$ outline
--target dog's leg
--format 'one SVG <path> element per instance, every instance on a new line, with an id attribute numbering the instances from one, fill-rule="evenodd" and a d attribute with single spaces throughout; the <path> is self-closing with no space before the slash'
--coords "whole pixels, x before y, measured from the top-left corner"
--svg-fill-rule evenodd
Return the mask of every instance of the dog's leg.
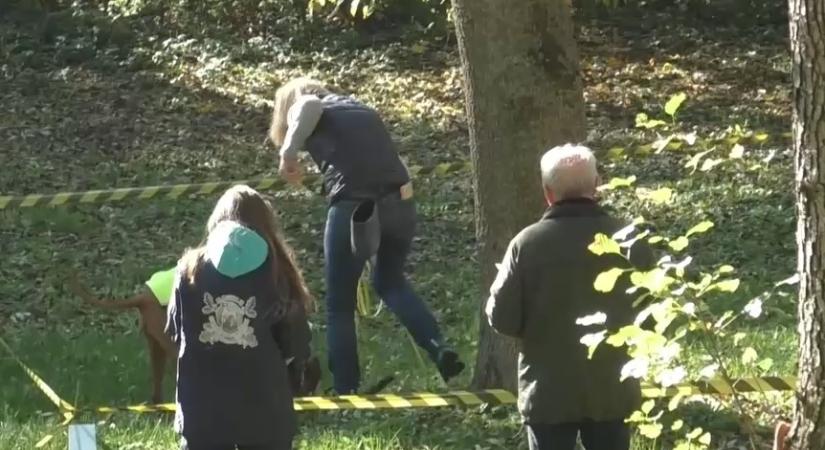
<path id="1" fill-rule="evenodd" d="M 786 443 L 787 436 L 790 431 L 790 423 L 781 421 L 775 427 L 773 450 L 785 450 L 787 447 L 787 441 Z"/>
<path id="2" fill-rule="evenodd" d="M 163 400 L 162 383 L 165 372 L 165 366 L 167 358 L 167 355 L 162 346 L 153 338 L 146 335 L 148 346 L 152 379 L 152 395 L 151 399 L 152 403 L 157 404 L 161 403 Z"/>

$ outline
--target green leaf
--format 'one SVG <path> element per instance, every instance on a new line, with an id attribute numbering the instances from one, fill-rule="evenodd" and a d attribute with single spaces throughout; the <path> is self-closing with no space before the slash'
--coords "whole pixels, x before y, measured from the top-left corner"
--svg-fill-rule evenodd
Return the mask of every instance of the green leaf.
<path id="1" fill-rule="evenodd" d="M 761 369 L 762 371 L 767 372 L 773 367 L 774 363 L 773 359 L 769 358 L 765 358 L 757 363 L 757 367 Z"/>
<path id="2" fill-rule="evenodd" d="M 582 326 L 603 325 L 605 324 L 607 317 L 605 313 L 601 312 L 597 312 L 592 314 L 578 318 L 575 323 Z"/>
<path id="3" fill-rule="evenodd" d="M 418 54 L 422 54 L 426 52 L 427 48 L 423 45 L 419 43 L 415 43 L 417 44 L 413 44 L 410 48 L 412 52 Z"/>
<path id="4" fill-rule="evenodd" d="M 677 431 L 684 427 L 684 421 L 680 419 L 677 419 L 671 426 L 671 430 L 673 431 Z"/>
<path id="5" fill-rule="evenodd" d="M 661 236 L 652 236 L 652 237 L 648 239 L 648 243 L 652 244 L 656 244 L 663 241 L 665 239 Z"/>
<path id="6" fill-rule="evenodd" d="M 444 175 L 448 174 L 451 170 L 452 168 L 452 164 L 448 163 L 440 163 L 433 168 L 433 173 L 437 175 Z"/>
<path id="7" fill-rule="evenodd" d="M 711 437 L 710 433 L 706 432 L 698 439 L 699 443 L 705 445 L 705 446 L 709 446 L 711 442 Z"/>
<path id="8" fill-rule="evenodd" d="M 710 379 L 714 377 L 718 370 L 719 366 L 716 362 L 712 364 L 708 365 L 701 369 L 699 373 L 702 378 Z"/>
<path id="9" fill-rule="evenodd" d="M 685 167 L 689 169 L 693 169 L 693 171 L 697 170 L 699 166 L 699 162 L 703 159 L 702 158 L 713 151 L 713 148 L 696 154 L 686 163 Z"/>
<path id="10" fill-rule="evenodd" d="M 717 289 L 723 292 L 735 292 L 738 288 L 740 284 L 740 279 L 728 279 L 730 280 L 725 280 L 717 283 L 713 286 Z"/>
<path id="11" fill-rule="evenodd" d="M 351 0 L 350 7 L 350 14 L 352 17 L 356 17 L 358 13 L 358 9 L 360 2 L 360 0 Z"/>
<path id="12" fill-rule="evenodd" d="M 666 114 L 672 117 L 675 115 L 687 97 L 685 93 L 678 93 L 669 99 L 664 108 Z"/>
<path id="13" fill-rule="evenodd" d="M 727 265 L 722 265 L 717 271 L 717 273 L 722 274 L 726 274 L 731 273 L 735 270 L 733 266 Z"/>
<path id="14" fill-rule="evenodd" d="M 593 285 L 596 291 L 606 293 L 612 291 L 618 278 L 626 270 L 619 268 L 613 268 L 606 271 L 599 273 Z"/>
<path id="15" fill-rule="evenodd" d="M 641 435 L 649 439 L 657 439 L 661 434 L 663 426 L 658 423 L 654 423 L 650 424 L 641 424 L 638 426 L 638 430 Z"/>
<path id="16" fill-rule="evenodd" d="M 612 160 L 624 159 L 625 155 L 625 148 L 621 147 L 614 147 L 609 149 L 607 153 L 607 157 Z"/>
<path id="17" fill-rule="evenodd" d="M 597 233 L 594 238 L 594 242 L 588 246 L 588 250 L 597 255 L 610 254 L 620 254 L 620 247 L 617 242 L 606 235 L 601 233 Z"/>
<path id="18" fill-rule="evenodd" d="M 747 333 L 742 332 L 738 332 L 734 334 L 734 346 L 738 346 L 741 341 L 747 336 Z"/>
<path id="19" fill-rule="evenodd" d="M 584 344 L 588 349 L 588 359 L 592 358 L 592 357 L 598 346 L 604 339 L 607 332 L 603 330 L 596 333 L 590 333 L 585 335 L 580 339 L 580 343 Z"/>
<path id="20" fill-rule="evenodd" d="M 655 405 L 655 400 L 651 399 L 646 401 L 641 405 L 641 410 L 645 415 L 649 415 L 650 413 L 653 409 Z"/>
<path id="21" fill-rule="evenodd" d="M 640 272 L 636 271 L 631 274 L 631 281 L 634 286 L 645 288 L 653 293 L 657 293 L 666 290 L 675 280 L 674 278 L 667 276 L 666 271 L 660 268 L 657 268 L 647 272 Z"/>
<path id="22" fill-rule="evenodd" d="M 684 397 L 682 394 L 675 394 L 670 400 L 668 404 L 668 410 L 673 411 L 678 407 Z M 675 428 L 670 428 L 675 431 L 681 428 L 682 424 L 676 425 L 678 423 L 682 421 L 680 420 L 674 423 Z"/>
<path id="23" fill-rule="evenodd" d="M 622 178 L 616 177 L 612 178 L 608 183 L 601 186 L 599 186 L 599 190 L 608 190 L 631 186 L 636 180 L 636 176 L 631 176 L 627 178 Z"/>
<path id="24" fill-rule="evenodd" d="M 704 430 L 700 427 L 694 428 L 691 432 L 686 435 L 686 439 L 693 440 L 697 438 L 702 434 Z"/>
<path id="25" fill-rule="evenodd" d="M 658 205 L 670 203 L 673 197 L 673 190 L 667 187 L 663 187 L 655 190 L 637 189 L 636 194 L 639 199 L 644 200 L 649 200 L 653 203 Z"/>
<path id="26" fill-rule="evenodd" d="M 696 132 L 690 132 L 692 133 L 685 134 L 681 134 L 680 133 L 679 138 L 690 146 L 692 146 L 696 143 L 697 137 L 697 136 Z"/>
<path id="27" fill-rule="evenodd" d="M 669 146 L 675 137 L 673 134 L 668 136 L 660 139 L 654 142 L 653 147 L 654 153 L 658 154 L 667 147 Z M 681 143 L 677 141 L 676 144 L 681 145 Z"/>
<path id="28" fill-rule="evenodd" d="M 46 435 L 40 440 L 35 444 L 35 448 L 42 448 L 52 440 L 54 436 L 51 434 L 47 434 L 49 435 Z"/>
<path id="29" fill-rule="evenodd" d="M 647 420 L 645 416 L 641 411 L 637 410 L 635 410 L 627 420 L 627 422 L 634 423 L 643 422 Z"/>
<path id="30" fill-rule="evenodd" d="M 799 283 L 799 278 L 800 280 L 799 274 L 796 274 L 792 276 L 781 281 L 776 283 L 774 286 L 777 287 L 785 285 L 794 285 Z"/>
<path id="31" fill-rule="evenodd" d="M 653 119 L 649 119 L 648 115 L 644 113 L 640 113 L 636 115 L 635 122 L 636 127 L 650 129 L 655 128 L 666 125 L 668 124 L 665 121 Z"/>
<path id="32" fill-rule="evenodd" d="M 742 363 L 746 365 L 749 365 L 753 363 L 758 359 L 758 355 L 756 350 L 751 347 L 747 347 L 744 351 L 741 357 Z"/>
<path id="33" fill-rule="evenodd" d="M 743 157 L 745 149 L 742 145 L 738 144 L 735 144 L 732 149 L 729 155 L 730 160 L 731 159 L 740 159 Z"/>
<path id="34" fill-rule="evenodd" d="M 763 132 L 761 132 L 754 135 L 753 138 L 755 140 L 758 142 L 762 142 L 768 139 L 769 137 L 769 135 Z"/>
<path id="35" fill-rule="evenodd" d="M 688 246 L 689 242 L 688 238 L 684 236 L 681 236 L 676 239 L 668 243 L 668 246 L 675 251 L 679 252 L 683 250 Z"/>
<path id="36" fill-rule="evenodd" d="M 375 8 L 371 5 L 364 5 L 362 8 L 362 14 L 365 19 L 370 17 L 373 13 Z"/>
<path id="37" fill-rule="evenodd" d="M 714 226 L 713 222 L 709 221 L 703 221 L 693 227 L 687 232 L 685 236 L 689 237 L 695 234 L 703 233 L 709 230 Z"/>
<path id="38" fill-rule="evenodd" d="M 609 345 L 616 347 L 619 347 L 623 345 L 629 340 L 633 339 L 641 334 L 643 330 L 639 327 L 634 325 L 628 325 L 623 327 L 617 332 L 608 337 L 605 342 Z"/>
<path id="39" fill-rule="evenodd" d="M 706 159 L 703 163 L 700 169 L 703 172 L 707 172 L 711 170 L 715 167 L 724 162 L 726 160 L 720 159 Z"/>

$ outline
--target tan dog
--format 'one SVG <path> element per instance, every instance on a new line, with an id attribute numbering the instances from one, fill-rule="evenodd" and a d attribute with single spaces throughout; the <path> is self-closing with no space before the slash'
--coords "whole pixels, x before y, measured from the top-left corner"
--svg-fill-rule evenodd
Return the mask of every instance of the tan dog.
<path id="1" fill-rule="evenodd" d="M 162 384 L 167 361 L 174 360 L 177 355 L 177 348 L 164 332 L 166 321 L 166 309 L 146 286 L 142 291 L 129 299 L 118 301 L 109 301 L 101 300 L 94 296 L 88 288 L 80 282 L 74 273 L 68 280 L 69 289 L 88 304 L 111 311 L 123 311 L 133 309 L 137 309 L 139 313 L 139 329 L 146 339 L 148 347 L 152 381 L 151 403 L 157 404 L 162 402 Z M 320 381 L 321 375 L 321 366 L 317 357 L 312 357 L 307 360 L 299 375 L 293 370 L 289 370 L 290 382 L 294 393 L 298 396 L 307 396 L 314 393 Z"/>
<path id="2" fill-rule="evenodd" d="M 172 360 L 176 357 L 177 349 L 164 332 L 166 321 L 166 310 L 152 292 L 147 287 L 131 298 L 120 301 L 106 301 L 96 298 L 87 287 L 78 280 L 77 276 L 73 275 L 68 281 L 69 289 L 88 304 L 111 311 L 122 311 L 136 309 L 139 313 L 139 329 L 146 339 L 149 353 L 152 381 L 152 389 L 151 402 L 160 404 L 162 400 L 162 383 L 165 371 L 166 362 Z"/>

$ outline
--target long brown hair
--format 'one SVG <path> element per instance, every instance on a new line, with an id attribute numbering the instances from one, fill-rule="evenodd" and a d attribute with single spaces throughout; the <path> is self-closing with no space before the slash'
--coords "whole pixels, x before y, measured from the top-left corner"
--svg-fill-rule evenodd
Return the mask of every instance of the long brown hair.
<path id="1" fill-rule="evenodd" d="M 196 248 L 187 250 L 181 261 L 185 275 L 190 283 L 194 283 L 198 273 L 205 260 L 205 244 L 209 234 L 222 221 L 229 220 L 237 222 L 257 232 L 267 242 L 272 259 L 271 264 L 272 274 L 277 290 L 286 302 L 300 302 L 308 313 L 314 310 L 314 303 L 300 271 L 295 261 L 291 250 L 284 240 L 276 221 L 274 212 L 270 204 L 255 190 L 245 185 L 236 185 L 225 192 L 218 201 L 207 222 L 206 235 L 201 245 Z"/>
<path id="2" fill-rule="evenodd" d="M 324 96 L 330 92 L 326 86 L 321 82 L 314 79 L 302 77 L 291 80 L 277 89 L 275 97 L 275 102 L 269 134 L 269 137 L 276 146 L 282 146 L 288 129 L 288 112 L 291 107 L 301 95 L 311 95 Z"/>

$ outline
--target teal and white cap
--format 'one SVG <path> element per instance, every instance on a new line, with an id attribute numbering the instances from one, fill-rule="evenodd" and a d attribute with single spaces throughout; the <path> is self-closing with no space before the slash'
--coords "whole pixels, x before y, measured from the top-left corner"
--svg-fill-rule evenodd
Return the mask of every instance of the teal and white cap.
<path id="1" fill-rule="evenodd" d="M 226 220 L 218 223 L 207 238 L 206 249 L 206 257 L 221 274 L 231 278 L 235 278 L 253 271 L 260 267 L 266 260 L 269 252 L 267 243 L 257 232 L 237 222 Z"/>

